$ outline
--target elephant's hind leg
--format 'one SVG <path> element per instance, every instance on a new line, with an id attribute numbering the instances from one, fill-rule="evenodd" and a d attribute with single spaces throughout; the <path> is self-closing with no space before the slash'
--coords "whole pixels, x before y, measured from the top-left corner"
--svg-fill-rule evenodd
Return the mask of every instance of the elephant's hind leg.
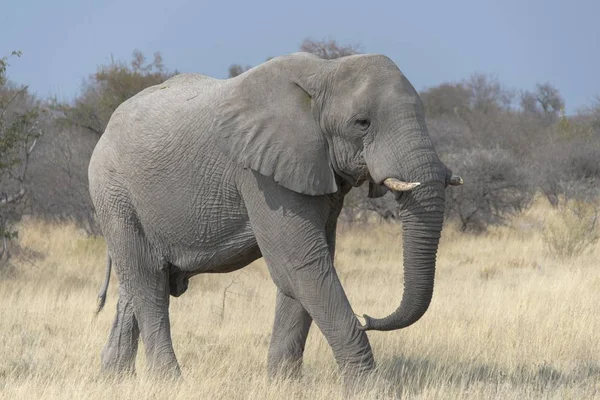
<path id="1" fill-rule="evenodd" d="M 275 317 L 272 336 L 269 350 L 268 363 L 269 375 L 273 377 L 280 375 L 284 377 L 299 377 L 301 373 L 303 354 L 312 319 L 308 313 L 298 301 L 286 295 L 280 290 L 278 290 Z"/>
<path id="2" fill-rule="evenodd" d="M 133 302 L 134 312 L 139 324 L 142 339 L 146 353 L 146 358 L 148 366 L 151 371 L 167 377 L 180 375 L 180 369 L 173 349 L 170 329 L 169 306 L 170 287 L 168 270 L 158 268 L 154 265 L 148 265 L 146 269 L 139 271 L 134 280 Z"/>
<path id="3" fill-rule="evenodd" d="M 149 369 L 165 376 L 179 375 L 180 371 L 172 345 L 169 318 L 169 301 L 170 291 L 168 266 L 144 236 L 134 214 L 128 213 L 124 216 L 113 216 L 102 226 L 119 281 L 119 307 L 113 330 L 103 356 L 103 366 L 109 367 L 133 369 L 136 348 L 130 343 L 137 343 L 138 335 L 143 342 Z"/>
<path id="4" fill-rule="evenodd" d="M 125 293 L 120 293 L 117 305 L 117 313 L 110 334 L 109 339 L 102 352 L 102 367 L 105 372 L 115 372 L 119 374 L 130 373 L 135 373 L 135 360 L 137 353 L 139 334 L 138 324 L 134 314 L 133 307 L 132 297 Z"/>

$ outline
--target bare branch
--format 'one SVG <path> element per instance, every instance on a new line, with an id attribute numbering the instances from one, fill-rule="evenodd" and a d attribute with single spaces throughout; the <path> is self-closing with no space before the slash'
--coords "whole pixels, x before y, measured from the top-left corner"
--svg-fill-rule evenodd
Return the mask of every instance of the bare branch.
<path id="1" fill-rule="evenodd" d="M 22 93 L 26 92 L 28 88 L 28 86 L 23 86 L 20 90 L 16 91 L 13 95 L 3 107 L 3 109 L 1 113 L 0 114 L 0 122 L 4 117 L 9 105 L 16 99 L 16 97 Z"/>
<path id="2" fill-rule="evenodd" d="M 26 191 L 24 187 L 25 186 L 21 186 L 19 191 L 15 194 L 11 195 L 7 195 L 2 199 L 0 199 L 0 207 L 3 207 L 9 204 L 14 203 L 20 200 L 25 195 Z"/>

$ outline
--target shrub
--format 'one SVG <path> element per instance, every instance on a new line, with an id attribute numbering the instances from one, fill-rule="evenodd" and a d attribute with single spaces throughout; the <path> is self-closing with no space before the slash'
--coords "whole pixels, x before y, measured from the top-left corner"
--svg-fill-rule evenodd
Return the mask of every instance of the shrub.
<path id="1" fill-rule="evenodd" d="M 528 168 L 521 163 L 508 151 L 498 149 L 494 150 L 487 150 L 478 149 L 465 151 L 447 156 L 446 164 L 453 170 L 459 171 L 468 183 L 463 186 L 453 188 L 446 191 L 446 218 L 456 218 L 461 222 L 461 231 L 482 232 L 490 225 L 502 224 L 508 216 L 521 212 L 530 205 L 535 191 L 528 173 Z"/>
<path id="2" fill-rule="evenodd" d="M 548 200 L 554 207 L 558 207 L 560 198 L 567 200 L 572 199 L 586 201 L 592 201 L 600 196 L 600 165 L 598 161 L 600 157 L 600 147 L 597 139 L 590 137 L 581 137 L 574 139 L 552 141 L 539 148 L 533 155 L 535 165 L 537 184 Z"/>
<path id="3" fill-rule="evenodd" d="M 8 240 L 17 237 L 17 232 L 12 229 L 11 224 L 20 218 L 23 211 L 24 201 L 30 185 L 28 173 L 30 158 L 38 139 L 43 135 L 40 122 L 44 111 L 41 107 L 38 100 L 28 92 L 27 86 L 17 86 L 8 81 L 6 73 L 8 65 L 8 57 L 1 57 L 0 62 L 0 262 L 6 261 L 9 257 Z M 20 56 L 21 52 L 13 52 L 13 56 Z"/>
<path id="4" fill-rule="evenodd" d="M 600 238 L 597 222 L 600 215 L 600 207 L 594 204 L 578 200 L 573 200 L 558 207 L 557 219 L 551 220 L 545 228 L 543 234 L 543 240 L 548 249 L 551 253 L 564 258 L 570 258 L 583 253 L 596 243 Z"/>

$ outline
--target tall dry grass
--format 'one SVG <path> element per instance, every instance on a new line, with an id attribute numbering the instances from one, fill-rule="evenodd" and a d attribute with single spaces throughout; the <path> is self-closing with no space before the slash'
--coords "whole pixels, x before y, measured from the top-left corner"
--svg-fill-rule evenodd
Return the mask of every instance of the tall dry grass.
<path id="1" fill-rule="evenodd" d="M 345 398 L 331 351 L 316 327 L 311 330 L 305 356 L 303 379 L 269 383 L 266 376 L 266 358 L 273 317 L 275 290 L 262 261 L 233 274 L 195 276 L 187 293 L 171 302 L 173 342 L 185 377 L 181 382 L 158 381 L 144 372 L 143 347 L 138 355 L 138 376 L 113 382 L 99 376 L 99 355 L 111 326 L 117 298 L 116 280 L 113 276 L 106 309 L 94 320 L 93 315 L 104 266 L 104 240 L 80 235 L 74 226 L 31 221 L 21 226 L 20 243 L 25 250 L 18 256 L 14 270 L 4 272 L 0 281 L 0 398 L 68 398 L 273 399 L 286 398 L 317 399 Z M 506 227 L 497 228 L 482 236 L 465 236 L 452 225 L 445 227 L 440 250 L 434 299 L 428 312 L 417 324 L 398 332 L 369 332 L 379 371 L 355 398 L 475 399 L 600 398 L 600 247 L 597 243 L 587 252 L 571 259 L 559 259 L 548 253 L 543 241 L 544 226 L 558 216 L 541 202 Z M 381 316 L 392 310 L 401 298 L 402 279 L 400 235 L 397 227 L 383 225 L 340 229 L 336 265 L 355 312 Z"/>

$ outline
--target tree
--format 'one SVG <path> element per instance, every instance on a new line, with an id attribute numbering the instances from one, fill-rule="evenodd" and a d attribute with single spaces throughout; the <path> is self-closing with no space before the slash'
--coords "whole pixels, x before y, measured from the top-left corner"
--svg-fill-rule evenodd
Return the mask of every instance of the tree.
<path id="1" fill-rule="evenodd" d="M 578 111 L 578 115 L 579 119 L 584 120 L 594 133 L 600 138 L 600 94 L 594 98 L 591 105 L 585 107 Z"/>
<path id="2" fill-rule="evenodd" d="M 358 45 L 340 45 L 334 40 L 324 40 L 318 41 L 306 38 L 301 44 L 300 49 L 301 51 L 311 53 L 323 59 L 334 59 L 356 54 L 360 53 Z"/>
<path id="3" fill-rule="evenodd" d="M 546 116 L 551 116 L 555 118 L 557 117 L 559 112 L 564 108 L 565 104 L 563 99 L 558 90 L 548 82 L 543 84 L 536 84 L 536 98 Z"/>
<path id="4" fill-rule="evenodd" d="M 528 114 L 533 115 L 539 115 L 538 105 L 537 98 L 533 92 L 527 91 L 522 91 L 520 98 L 520 104 L 522 111 Z"/>
<path id="5" fill-rule="evenodd" d="M 39 218 L 51 220 L 68 220 L 74 222 L 89 234 L 96 234 L 100 233 L 94 219 L 93 206 L 89 195 L 87 172 L 90 158 L 97 141 L 95 135 L 83 134 L 80 128 L 74 127 L 66 127 L 61 124 L 54 124 L 44 128 L 44 136 L 37 141 L 35 157 L 31 161 L 29 172 L 29 178 L 31 186 L 28 196 L 27 211 Z"/>
<path id="6" fill-rule="evenodd" d="M 232 64 L 229 68 L 228 72 L 228 76 L 229 78 L 233 78 L 238 76 L 252 68 L 251 66 L 242 66 L 238 64 Z"/>
<path id="7" fill-rule="evenodd" d="M 515 94 L 502 86 L 497 78 L 485 74 L 477 73 L 473 73 L 468 80 L 463 81 L 463 84 L 470 93 L 470 106 L 471 110 L 481 113 L 485 115 L 489 115 L 498 111 L 509 109 Z"/>
<path id="8" fill-rule="evenodd" d="M 148 87 L 159 84 L 175 75 L 177 71 L 172 73 L 165 69 L 161 53 L 155 52 L 153 62 L 147 63 L 144 55 L 139 51 L 135 49 L 130 65 L 120 61 L 112 60 L 110 64 L 102 66 L 84 82 L 82 91 L 72 104 L 68 104 L 56 102 L 54 108 L 62 113 L 61 121 L 68 125 L 80 127 L 98 137 L 102 135 L 111 115 L 121 103 Z"/>
<path id="9" fill-rule="evenodd" d="M 560 112 L 565 107 L 565 103 L 559 91 L 554 86 L 547 82 L 542 84 L 537 83 L 535 92 L 525 91 L 521 92 L 520 104 L 522 111 L 532 115 L 536 115 L 545 119 L 547 123 L 552 123 L 556 122 Z"/>
<path id="10" fill-rule="evenodd" d="M 462 83 L 443 83 L 439 85 L 429 88 L 421 92 L 420 96 L 423 102 L 426 112 L 427 117 L 434 118 L 446 115 L 456 115 L 463 110 L 468 109 L 470 105 L 470 101 L 471 91 Z"/>
<path id="11" fill-rule="evenodd" d="M 8 82 L 6 74 L 7 67 L 9 66 L 7 57 L 2 57 L 0 61 L 0 237 L 2 241 L 0 248 L 0 261 L 9 257 L 7 244 L 8 240 L 16 237 L 17 233 L 9 227 L 9 223 L 20 216 L 21 206 L 28 188 L 28 169 L 31 155 L 39 138 L 42 134 L 40 127 L 40 117 L 42 110 L 37 100 L 27 92 L 27 86 L 18 87 Z M 20 56 L 21 52 L 13 52 L 13 56 Z"/>
<path id="12" fill-rule="evenodd" d="M 333 59 L 355 54 L 359 53 L 357 45 L 340 45 L 334 40 L 327 40 L 316 41 L 312 39 L 305 39 L 301 44 L 300 51 L 311 53 L 323 59 Z M 250 65 L 243 66 L 240 64 L 231 64 L 228 70 L 228 77 L 233 78 L 238 76 L 252 68 Z M 273 57 L 268 57 L 265 61 L 269 61 Z"/>

